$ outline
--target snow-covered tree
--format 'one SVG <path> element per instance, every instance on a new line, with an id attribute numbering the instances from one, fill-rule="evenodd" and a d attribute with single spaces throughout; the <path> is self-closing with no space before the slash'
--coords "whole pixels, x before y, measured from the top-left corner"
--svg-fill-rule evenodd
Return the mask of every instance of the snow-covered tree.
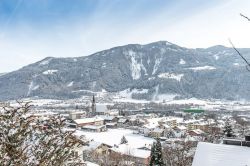
<path id="1" fill-rule="evenodd" d="M 224 130 L 223 131 L 225 136 L 228 137 L 233 137 L 234 136 L 232 126 L 230 123 L 229 119 L 228 118 L 225 122 Z"/>
<path id="2" fill-rule="evenodd" d="M 127 140 L 124 135 L 121 139 L 120 145 L 121 144 L 125 144 L 129 142 Z"/>
<path id="3" fill-rule="evenodd" d="M 167 144 L 163 147 L 163 155 L 164 163 L 168 166 L 191 166 L 192 164 L 192 163 L 194 152 L 192 149 L 197 146 L 191 142 L 187 141 L 188 142 L 179 142 L 175 143 Z"/>
<path id="4" fill-rule="evenodd" d="M 164 166 L 163 158 L 162 153 L 162 148 L 161 143 L 159 137 L 158 139 L 157 137 L 156 142 L 154 142 L 152 147 L 151 148 L 150 162 L 150 166 Z"/>
<path id="5" fill-rule="evenodd" d="M 74 165 L 80 164 L 79 155 L 76 155 L 75 148 L 85 143 L 79 139 L 75 136 L 73 131 L 68 131 L 64 130 L 64 120 L 59 117 L 45 118 L 47 119 L 38 118 L 30 114 L 30 107 L 31 107 L 29 103 L 19 103 L 19 106 L 14 107 L 10 106 L 0 108 L 0 165 L 11 165 L 25 166 L 29 165 L 34 166 L 60 166 L 65 164 Z M 71 160 L 70 164 L 69 164 L 69 160 Z"/>

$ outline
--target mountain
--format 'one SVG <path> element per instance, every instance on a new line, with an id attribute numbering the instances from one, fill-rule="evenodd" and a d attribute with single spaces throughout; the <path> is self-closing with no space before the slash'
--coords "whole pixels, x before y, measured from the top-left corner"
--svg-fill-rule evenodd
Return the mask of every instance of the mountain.
<path id="1" fill-rule="evenodd" d="M 160 41 L 144 45 L 132 44 L 113 48 L 96 53 L 89 56 L 70 58 L 57 58 L 49 57 L 38 62 L 24 67 L 19 70 L 5 74 L 0 76 L 0 100 L 19 99 L 24 97 L 59 98 L 66 99 L 79 97 L 83 95 L 89 95 L 93 91 L 119 92 L 129 89 L 133 98 L 152 100 L 163 99 L 168 96 L 173 96 L 177 99 L 194 97 L 204 99 L 227 99 L 231 100 L 246 99 L 250 99 L 249 91 L 250 89 L 250 73 L 246 68 L 244 62 L 233 49 L 222 46 L 215 46 L 207 48 L 188 49 L 165 41 Z M 245 57 L 250 58 L 250 49 L 246 48 L 238 49 Z"/>

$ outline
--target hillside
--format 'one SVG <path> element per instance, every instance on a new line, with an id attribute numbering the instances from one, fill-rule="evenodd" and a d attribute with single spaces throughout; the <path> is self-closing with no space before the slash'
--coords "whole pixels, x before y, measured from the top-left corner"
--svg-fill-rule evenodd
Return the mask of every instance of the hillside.
<path id="1" fill-rule="evenodd" d="M 119 92 L 130 89 L 130 94 L 133 98 L 140 99 L 154 100 L 168 98 L 188 98 L 193 97 L 205 99 L 211 98 L 235 100 L 242 99 L 250 99 L 249 91 L 250 87 L 250 73 L 246 70 L 244 62 L 239 57 L 232 48 L 228 48 L 223 46 L 216 46 L 204 49 L 189 49 L 164 41 L 161 41 L 144 45 L 132 44 L 113 48 L 96 53 L 89 56 L 70 58 L 57 58 L 49 57 L 38 62 L 24 67 L 19 70 L 2 75 L 0 75 L 0 100 L 19 99 L 25 97 L 32 97 L 37 96 L 43 98 L 76 98 L 85 95 L 91 95 L 93 90 L 95 92 L 101 91 L 114 92 Z M 239 49 L 246 57 L 250 57 L 250 49 Z"/>

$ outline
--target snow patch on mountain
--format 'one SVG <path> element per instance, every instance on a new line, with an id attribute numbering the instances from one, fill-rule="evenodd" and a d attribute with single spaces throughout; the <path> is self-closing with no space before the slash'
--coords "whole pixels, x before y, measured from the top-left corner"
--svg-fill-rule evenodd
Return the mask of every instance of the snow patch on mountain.
<path id="1" fill-rule="evenodd" d="M 71 82 L 66 86 L 69 87 L 73 86 L 74 82 L 73 81 Z"/>
<path id="2" fill-rule="evenodd" d="M 140 64 L 142 70 L 144 71 L 145 75 L 148 75 L 147 71 L 145 67 L 142 62 L 142 58 Z"/>
<path id="3" fill-rule="evenodd" d="M 195 71 L 210 70 L 215 70 L 216 68 L 212 66 L 199 66 L 201 67 L 198 67 L 188 68 Z"/>
<path id="4" fill-rule="evenodd" d="M 154 80 L 156 78 L 154 77 L 149 77 L 148 80 Z"/>
<path id="5" fill-rule="evenodd" d="M 134 80 L 136 80 L 140 78 L 141 76 L 141 72 L 142 70 L 146 73 L 144 74 L 147 75 L 147 71 L 145 67 L 142 62 L 142 58 L 139 63 L 136 58 L 136 53 L 134 51 L 130 50 L 129 50 L 127 54 L 130 56 L 131 60 L 131 66 L 130 64 L 131 71 L 131 75 Z"/>
<path id="6" fill-rule="evenodd" d="M 180 79 L 185 75 L 183 74 L 166 73 L 161 73 L 157 76 L 160 78 L 170 79 L 174 79 L 178 81 L 182 80 Z"/>
<path id="7" fill-rule="evenodd" d="M 158 97 L 159 91 L 159 83 L 155 88 L 155 92 L 153 96 L 152 97 L 153 102 L 154 101 L 158 100 L 157 95 Z"/>
<path id="8" fill-rule="evenodd" d="M 29 96 L 31 92 L 38 89 L 39 87 L 39 85 L 34 85 L 34 83 L 35 82 L 31 81 L 28 87 L 27 97 L 28 96 Z"/>
<path id="9" fill-rule="evenodd" d="M 106 62 L 102 63 L 102 68 L 106 68 L 106 63 L 104 63 Z"/>
<path id="10" fill-rule="evenodd" d="M 136 57 L 136 53 L 134 51 L 130 50 L 129 52 L 128 50 L 128 55 L 129 55 L 131 59 L 131 63 L 130 67 L 131 69 L 131 75 L 134 80 L 136 80 L 140 78 L 141 76 L 141 66 L 137 61 L 135 55 Z"/>
<path id="11" fill-rule="evenodd" d="M 174 45 L 172 43 L 168 42 L 164 43 L 167 45 L 165 46 L 169 46 Z"/>
<path id="12" fill-rule="evenodd" d="M 148 66 L 150 63 L 150 58 L 148 57 L 147 62 Z"/>
<path id="13" fill-rule="evenodd" d="M 182 65 L 187 64 L 185 63 L 187 62 L 182 59 L 180 59 L 179 64 Z"/>
<path id="14" fill-rule="evenodd" d="M 46 70 L 48 71 L 44 71 L 43 74 L 46 75 L 51 75 L 59 71 L 57 70 Z"/>
<path id="15" fill-rule="evenodd" d="M 218 60 L 219 59 L 219 55 L 218 57 L 219 54 L 215 54 L 212 56 L 216 59 L 214 60 Z"/>
<path id="16" fill-rule="evenodd" d="M 165 101 L 166 102 L 174 100 L 175 97 L 180 96 L 176 94 L 161 94 L 156 97 L 157 99 L 157 100 L 161 101 Z"/>
<path id="17" fill-rule="evenodd" d="M 0 76 L 2 76 L 8 73 L 0 73 Z"/>
<path id="18" fill-rule="evenodd" d="M 131 99 L 132 98 L 132 94 L 143 94 L 148 93 L 148 89 L 135 89 L 129 90 L 131 89 L 126 89 L 124 90 L 119 92 L 119 96 L 122 97 Z"/>
<path id="19" fill-rule="evenodd" d="M 44 61 L 40 62 L 39 66 L 40 65 L 48 65 L 52 59 L 51 57 L 50 59 L 42 60 Z"/>
<path id="20" fill-rule="evenodd" d="M 155 74 L 157 71 L 163 58 L 162 59 L 162 55 L 160 58 L 156 58 L 155 56 L 155 64 L 154 65 L 152 74 Z"/>
<path id="21" fill-rule="evenodd" d="M 36 90 L 41 86 L 37 85 L 33 87 L 32 90 Z"/>
<path id="22" fill-rule="evenodd" d="M 233 63 L 234 66 L 239 66 L 239 63 Z"/>
<path id="23" fill-rule="evenodd" d="M 71 92 L 74 93 L 78 93 L 83 92 L 95 94 L 98 92 L 93 92 L 95 91 L 80 89 L 82 90 L 75 90 Z"/>
<path id="24" fill-rule="evenodd" d="M 161 48 L 160 51 L 161 55 L 162 54 L 166 53 L 166 49 L 165 48 Z"/>

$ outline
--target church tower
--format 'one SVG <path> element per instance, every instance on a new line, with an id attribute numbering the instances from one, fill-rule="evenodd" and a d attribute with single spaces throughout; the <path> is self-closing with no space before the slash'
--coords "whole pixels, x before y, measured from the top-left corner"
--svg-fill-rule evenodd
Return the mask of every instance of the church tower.
<path id="1" fill-rule="evenodd" d="M 95 96 L 93 95 L 91 108 L 91 112 L 94 117 L 96 113 L 96 105 Z"/>

